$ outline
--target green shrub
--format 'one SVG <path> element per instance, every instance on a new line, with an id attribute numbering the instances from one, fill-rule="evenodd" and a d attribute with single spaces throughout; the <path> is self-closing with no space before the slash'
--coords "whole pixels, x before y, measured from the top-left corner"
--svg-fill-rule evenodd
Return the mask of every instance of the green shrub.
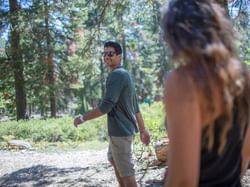
<path id="1" fill-rule="evenodd" d="M 144 120 L 145 126 L 148 130 L 151 136 L 151 145 L 153 146 L 155 142 L 162 138 L 162 137 L 166 136 L 166 132 L 164 124 L 164 108 L 162 103 L 160 102 L 155 102 L 151 105 L 145 104 L 140 105 L 141 112 Z M 137 145 L 140 141 L 140 140 L 139 136 L 136 136 L 136 138 L 135 140 Z"/>
<path id="2" fill-rule="evenodd" d="M 91 141 L 95 140 L 102 141 L 107 141 L 107 123 L 106 116 L 89 121 L 76 128 L 72 125 L 73 121 L 73 117 L 67 117 L 52 119 L 41 120 L 15 121 L 8 121 L 0 123 L 0 141 L 4 141 L 4 137 L 8 136 L 14 139 L 22 139 L 34 142 L 36 143 L 41 142 L 80 142 Z M 141 110 L 144 120 L 146 128 L 150 131 L 152 141 L 154 141 L 166 135 L 164 124 L 163 107 L 161 103 L 154 103 L 150 106 L 143 104 L 141 106 Z M 138 137 L 140 136 L 136 136 L 136 142 L 138 142 Z"/>
<path id="3" fill-rule="evenodd" d="M 75 128 L 72 124 L 74 119 L 70 117 L 65 117 L 63 118 L 50 119 L 44 120 L 14 121 L 0 122 L 0 140 L 3 141 L 3 136 L 13 136 L 13 139 L 23 139 L 30 140 L 36 142 L 44 141 L 51 142 L 73 141 L 87 141 L 96 139 L 103 139 L 104 134 L 100 137 L 101 132 L 106 132 L 106 121 L 104 116 L 100 119 L 87 122 L 80 126 L 81 127 Z"/>

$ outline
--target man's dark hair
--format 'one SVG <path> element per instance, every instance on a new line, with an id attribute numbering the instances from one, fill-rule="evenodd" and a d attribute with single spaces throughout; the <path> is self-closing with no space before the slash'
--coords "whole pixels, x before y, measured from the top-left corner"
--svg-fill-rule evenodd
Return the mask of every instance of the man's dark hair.
<path id="1" fill-rule="evenodd" d="M 104 47 L 110 47 L 114 48 L 117 55 L 122 54 L 122 49 L 120 44 L 116 42 L 110 41 L 106 42 L 105 41 Z"/>

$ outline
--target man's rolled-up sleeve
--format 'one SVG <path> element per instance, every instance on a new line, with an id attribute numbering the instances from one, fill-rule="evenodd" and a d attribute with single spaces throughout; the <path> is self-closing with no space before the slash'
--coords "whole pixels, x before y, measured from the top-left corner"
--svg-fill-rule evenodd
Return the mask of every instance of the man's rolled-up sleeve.
<path id="1" fill-rule="evenodd" d="M 124 86 L 124 79 L 122 75 L 123 74 L 115 73 L 116 72 L 112 73 L 107 81 L 106 92 L 104 97 L 101 102 L 99 106 L 100 111 L 105 114 L 111 111 L 112 109 L 115 105 L 119 99 L 121 92 Z"/>

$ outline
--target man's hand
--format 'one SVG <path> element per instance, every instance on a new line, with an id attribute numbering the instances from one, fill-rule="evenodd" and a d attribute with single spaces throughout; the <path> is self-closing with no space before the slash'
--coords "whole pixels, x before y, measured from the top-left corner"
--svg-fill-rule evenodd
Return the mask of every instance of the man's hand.
<path id="1" fill-rule="evenodd" d="M 74 123 L 73 123 L 75 127 L 77 127 L 81 124 L 84 123 L 85 120 L 84 119 L 82 115 L 80 116 L 79 116 L 74 119 Z"/>
<path id="2" fill-rule="evenodd" d="M 148 145 L 150 142 L 150 136 L 147 130 L 143 130 L 145 131 L 140 132 L 140 137 L 141 141 L 143 144 Z"/>

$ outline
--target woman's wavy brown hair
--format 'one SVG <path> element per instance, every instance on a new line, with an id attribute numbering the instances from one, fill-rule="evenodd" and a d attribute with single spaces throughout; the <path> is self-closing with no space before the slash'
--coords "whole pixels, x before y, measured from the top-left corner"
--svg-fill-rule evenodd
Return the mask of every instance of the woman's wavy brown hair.
<path id="1" fill-rule="evenodd" d="M 202 99 L 201 112 L 203 117 L 210 120 L 205 120 L 207 124 L 202 128 L 206 129 L 205 136 L 207 140 L 204 146 L 211 150 L 214 143 L 214 126 L 216 120 L 223 121 L 223 127 L 220 136 L 220 144 L 218 152 L 221 153 L 227 140 L 227 132 L 232 126 L 233 121 L 234 116 L 232 108 L 236 108 L 238 112 L 237 119 L 234 120 L 237 124 L 241 126 L 241 139 L 244 139 L 244 133 L 248 123 L 250 111 L 250 97 L 250 87 L 249 74 L 245 65 L 241 63 L 235 50 L 234 35 L 233 29 L 231 24 L 221 7 L 210 0 L 172 0 L 169 4 L 168 9 L 163 16 L 163 21 L 162 28 L 164 32 L 164 37 L 172 53 L 172 60 L 185 69 L 188 74 L 193 78 L 197 86 L 197 90 L 200 94 Z"/>

